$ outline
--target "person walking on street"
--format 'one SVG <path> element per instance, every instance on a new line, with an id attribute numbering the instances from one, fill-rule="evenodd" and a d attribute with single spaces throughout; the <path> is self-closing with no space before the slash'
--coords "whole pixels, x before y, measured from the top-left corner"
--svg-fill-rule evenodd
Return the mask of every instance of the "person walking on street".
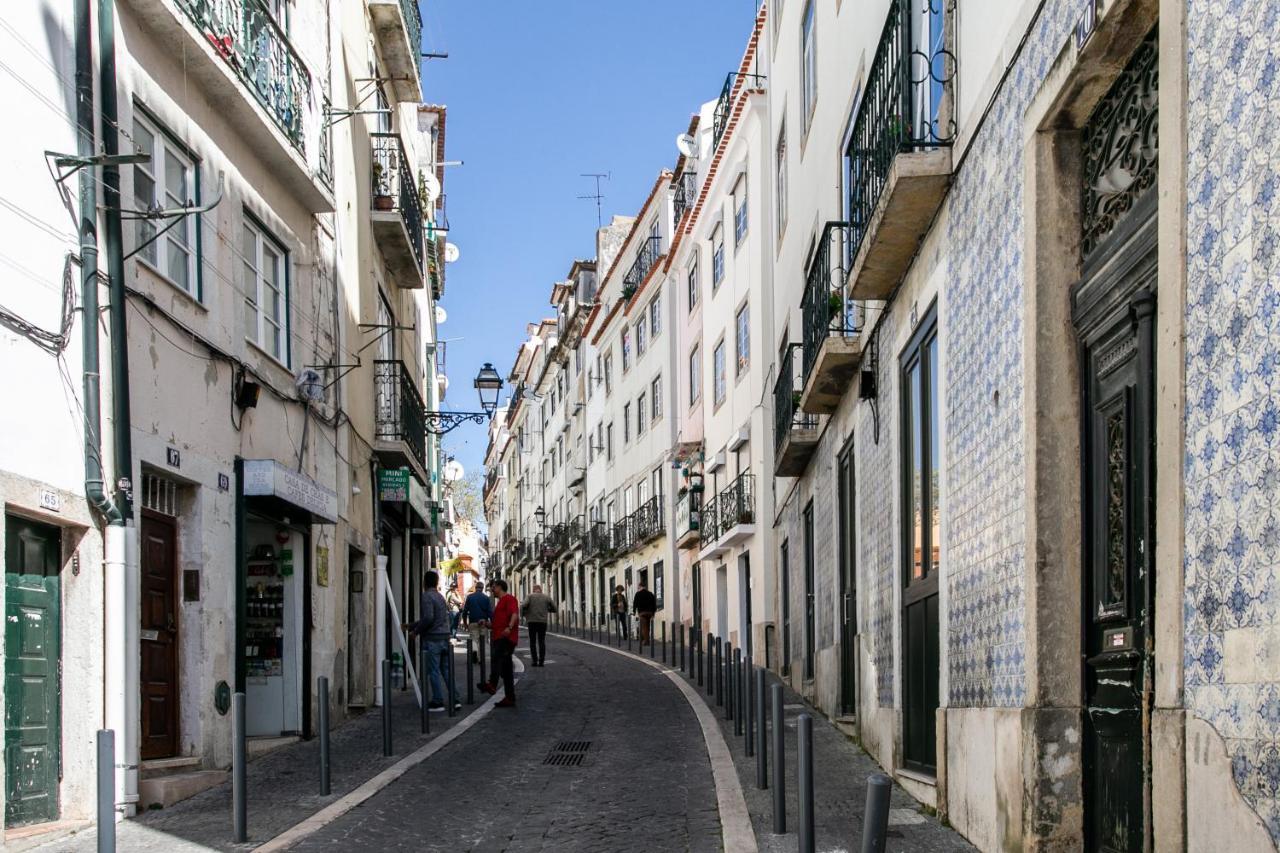
<path id="1" fill-rule="evenodd" d="M 492 620 L 493 668 L 488 682 L 480 684 L 481 689 L 492 695 L 496 693 L 497 682 L 500 676 L 504 687 L 504 697 L 495 707 L 516 707 L 513 654 L 519 638 L 519 606 L 515 596 L 510 594 L 506 582 L 500 579 L 493 582 L 493 588 L 498 597 Z"/>
<path id="2" fill-rule="evenodd" d="M 467 597 L 463 606 L 463 612 L 469 634 L 472 640 L 472 661 L 478 663 L 479 659 L 481 632 L 489 628 L 493 614 L 493 605 L 489 596 L 485 594 L 483 582 L 477 582 L 473 591 Z"/>
<path id="3" fill-rule="evenodd" d="M 522 606 L 522 613 L 529 636 L 530 652 L 533 667 L 544 667 L 546 655 L 546 642 L 547 624 L 551 613 L 557 612 L 557 605 L 551 597 L 543 593 L 541 585 L 534 585 L 532 593 L 525 600 Z"/>
<path id="4" fill-rule="evenodd" d="M 428 570 L 424 575 L 420 604 L 420 617 L 416 622 L 403 626 L 413 635 L 420 637 L 423 656 L 427 664 L 427 671 L 433 697 L 427 707 L 430 712 L 443 712 L 446 707 L 445 703 L 458 694 L 452 683 L 447 691 L 441 671 L 448 663 L 447 655 L 453 654 L 450 639 L 450 618 L 446 602 L 438 590 L 439 574 L 433 570 Z M 454 702 L 455 710 L 461 708 L 461 702 Z"/>
<path id="5" fill-rule="evenodd" d="M 450 632 L 451 638 L 456 638 L 458 626 L 461 618 L 463 601 L 455 581 L 450 585 L 448 593 L 445 600 L 450 614 Z"/>
<path id="6" fill-rule="evenodd" d="M 642 647 L 652 642 L 652 623 L 657 607 L 656 597 L 647 588 L 645 580 L 639 580 L 638 589 L 633 599 L 633 608 L 639 619 L 639 639 Z"/>
<path id="7" fill-rule="evenodd" d="M 611 600 L 611 611 L 613 616 L 617 623 L 619 632 L 621 639 L 629 639 L 629 635 L 627 617 L 627 603 L 623 585 L 617 585 Z"/>

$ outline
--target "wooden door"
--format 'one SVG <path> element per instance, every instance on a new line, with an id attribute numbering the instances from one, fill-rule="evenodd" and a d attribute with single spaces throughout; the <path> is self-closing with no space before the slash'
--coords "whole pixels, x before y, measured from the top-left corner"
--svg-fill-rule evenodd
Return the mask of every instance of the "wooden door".
<path id="1" fill-rule="evenodd" d="M 60 744 L 60 594 L 61 536 L 57 528 L 6 515 L 5 731 L 6 827 L 56 820 L 59 816 Z"/>
<path id="2" fill-rule="evenodd" d="M 144 509 L 141 524 L 140 690 L 141 694 L 141 729 L 140 752 L 142 759 L 170 758 L 178 753 L 178 708 L 179 694 L 178 671 L 178 591 L 176 557 L 176 530 L 171 518 Z"/>
<path id="3" fill-rule="evenodd" d="M 839 458 L 838 477 L 839 548 L 840 570 L 839 628 L 840 632 L 840 705 L 843 714 L 851 715 L 857 712 L 857 684 L 856 637 L 857 633 L 854 519 L 854 467 L 852 442 Z"/>

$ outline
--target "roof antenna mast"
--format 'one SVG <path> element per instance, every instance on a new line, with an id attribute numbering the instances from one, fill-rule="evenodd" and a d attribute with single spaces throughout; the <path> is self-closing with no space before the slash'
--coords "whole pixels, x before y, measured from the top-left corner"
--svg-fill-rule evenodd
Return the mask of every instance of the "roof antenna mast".
<path id="1" fill-rule="evenodd" d="M 595 201 L 597 210 L 597 225 L 598 229 L 602 227 L 602 208 L 601 203 L 604 197 L 601 191 L 601 180 L 607 180 L 611 179 L 611 173 L 583 173 L 579 176 L 593 178 L 595 182 L 595 193 L 577 196 L 580 199 L 592 199 Z"/>

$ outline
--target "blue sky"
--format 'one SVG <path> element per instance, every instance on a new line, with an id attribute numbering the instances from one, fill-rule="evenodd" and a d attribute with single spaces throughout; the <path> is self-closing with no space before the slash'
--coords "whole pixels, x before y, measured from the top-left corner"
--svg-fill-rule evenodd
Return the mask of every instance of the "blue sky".
<path id="1" fill-rule="evenodd" d="M 566 276 L 573 258 L 594 255 L 595 202 L 577 197 L 594 192 L 594 183 L 580 173 L 609 172 L 612 178 L 602 183 L 604 218 L 635 213 L 646 197 L 659 170 L 676 162 L 675 139 L 701 103 L 717 97 L 726 74 L 737 66 L 755 18 L 756 0 L 557 0 L 532 4 L 497 0 L 423 0 L 423 51 L 450 53 L 448 59 L 423 62 L 424 100 L 448 105 L 446 156 L 465 165 L 448 169 L 446 180 L 451 239 L 461 250 L 460 260 L 448 266 L 443 304 L 449 317 L 438 332 L 447 342 L 447 371 L 452 385 L 444 408 L 458 410 L 479 409 L 472 381 L 484 361 L 492 361 L 505 378 L 528 322 L 548 315 L 551 283 Z M 448 435 L 444 445 L 470 471 L 482 467 L 486 431 L 468 424 Z"/>

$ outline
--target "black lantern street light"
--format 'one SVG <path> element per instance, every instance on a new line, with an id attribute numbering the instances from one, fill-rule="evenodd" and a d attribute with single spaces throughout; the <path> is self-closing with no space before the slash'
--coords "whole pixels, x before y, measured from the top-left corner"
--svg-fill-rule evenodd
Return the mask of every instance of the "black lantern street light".
<path id="1" fill-rule="evenodd" d="M 538 523 L 540 530 L 545 532 L 545 525 L 546 511 L 540 504 L 533 514 L 535 519 Z"/>
<path id="2" fill-rule="evenodd" d="M 492 419 L 497 409 L 498 399 L 504 382 L 491 363 L 485 363 L 474 381 L 481 402 L 482 412 L 435 411 L 425 410 L 425 430 L 432 435 L 444 435 L 464 423 L 470 422 L 478 424 L 483 424 Z"/>

